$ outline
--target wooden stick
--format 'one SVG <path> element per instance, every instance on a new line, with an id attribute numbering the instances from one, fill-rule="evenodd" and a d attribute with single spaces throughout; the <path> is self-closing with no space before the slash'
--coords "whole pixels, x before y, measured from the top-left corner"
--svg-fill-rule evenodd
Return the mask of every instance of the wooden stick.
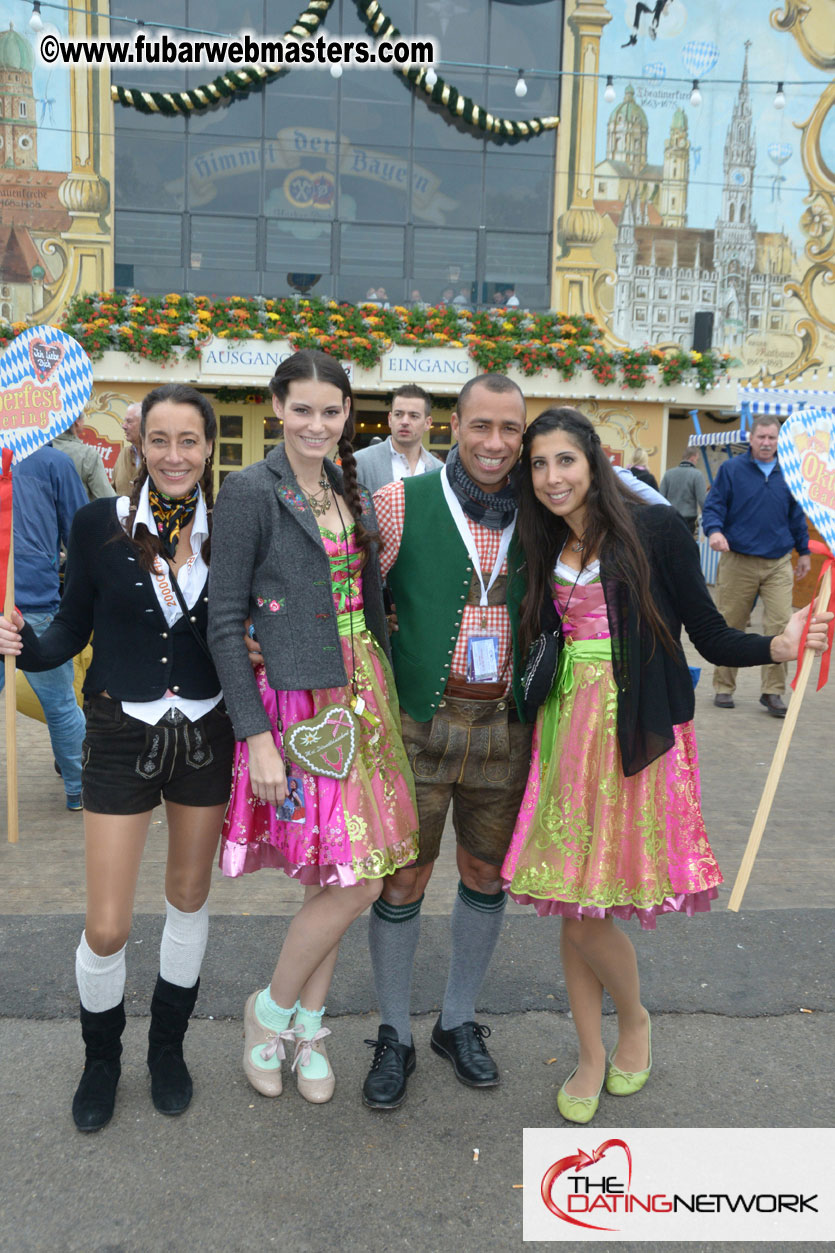
<path id="1" fill-rule="evenodd" d="M 770 812 L 796 723 L 815 655 L 811 649 L 806 648 L 798 679 L 790 701 L 760 802 L 728 905 L 729 910 L 738 911 L 748 882 Z M 815 613 L 825 611 L 830 598 L 831 568 L 827 568 L 815 607 Z"/>
<path id="2" fill-rule="evenodd" d="M 4 659 L 5 685 L 6 774 L 7 798 L 7 842 L 17 844 L 19 837 L 18 792 L 16 737 L 16 658 L 7 654 Z M 5 616 L 9 618 L 14 607 L 14 548 L 12 527 L 10 534 L 10 544 L 5 595 Z"/>

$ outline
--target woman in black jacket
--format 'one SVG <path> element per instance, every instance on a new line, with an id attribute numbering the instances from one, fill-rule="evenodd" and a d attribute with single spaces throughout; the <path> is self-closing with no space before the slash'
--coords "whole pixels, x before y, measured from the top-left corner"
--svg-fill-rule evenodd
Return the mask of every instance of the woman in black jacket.
<path id="1" fill-rule="evenodd" d="M 214 858 L 230 789 L 234 740 L 216 672 L 205 642 L 215 414 L 206 398 L 190 387 L 170 384 L 151 391 L 143 400 L 141 424 L 143 463 L 130 497 L 100 499 L 79 510 L 72 524 L 62 605 L 49 629 L 38 638 L 16 610 L 10 621 L 0 617 L 0 652 L 16 654 L 24 671 L 50 669 L 82 651 L 93 632 L 93 659 L 84 683 L 87 730 L 82 753 L 87 893 L 86 925 L 75 957 L 86 1062 L 71 1110 L 79 1131 L 94 1131 L 106 1125 L 113 1113 L 124 1029 L 125 948 L 130 929 L 139 867 L 153 808 L 164 798 L 168 825 L 168 855 L 165 884 L 166 918 L 160 949 L 160 972 L 152 998 L 148 1056 L 153 1101 L 160 1113 L 181 1114 L 191 1101 L 192 1085 L 181 1046 L 196 999 L 208 931 L 207 899 Z"/>
<path id="2" fill-rule="evenodd" d="M 523 657 L 540 630 L 540 607 L 553 598 L 565 641 L 554 686 L 537 717 L 528 785 L 502 873 L 513 898 L 562 917 L 561 952 L 572 1014 L 579 1039 L 579 1064 L 558 1093 L 558 1109 L 567 1120 L 586 1124 L 595 1115 L 604 1078 L 609 1093 L 628 1096 L 645 1085 L 652 1063 L 649 1017 L 642 1005 L 635 948 L 612 920 L 636 915 L 643 928 L 654 928 L 659 913 L 707 911 L 722 878 L 700 816 L 697 752 L 692 725 L 694 690 L 680 640 L 682 624 L 703 656 L 719 664 L 751 666 L 796 658 L 805 612 L 796 613 L 783 634 L 770 638 L 730 629 L 715 609 L 700 571 L 697 549 L 677 513 L 669 507 L 642 504 L 617 481 L 592 424 L 578 411 L 552 408 L 539 416 L 526 430 L 519 472 L 520 505 L 517 530 L 527 590 L 521 604 L 519 655 Z M 619 1037 L 608 1066 L 600 1032 L 603 988 L 609 992 L 617 1009 Z M 822 652 L 829 614 L 821 614 L 809 630 L 808 645 Z"/>

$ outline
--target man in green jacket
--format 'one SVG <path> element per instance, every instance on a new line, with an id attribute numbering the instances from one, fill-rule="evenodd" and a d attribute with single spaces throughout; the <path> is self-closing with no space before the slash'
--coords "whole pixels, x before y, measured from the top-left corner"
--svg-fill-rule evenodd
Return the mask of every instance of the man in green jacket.
<path id="1" fill-rule="evenodd" d="M 484 1043 L 491 1030 L 475 1021 L 475 1002 L 501 930 L 506 899 L 499 874 L 527 781 L 532 727 L 520 722 L 511 694 L 512 658 L 510 621 L 506 599 L 507 552 L 515 523 L 516 502 L 508 480 L 519 455 L 526 418 L 525 400 L 518 386 L 504 375 L 486 374 L 465 384 L 451 422 L 457 441 L 443 470 L 385 485 L 373 497 L 382 542 L 381 563 L 396 605 L 398 625 L 392 645 L 404 740 L 415 777 L 420 827 L 420 853 L 416 863 L 386 878 L 383 893 L 372 909 L 368 934 L 381 1018 L 372 1064 L 362 1092 L 365 1105 L 387 1110 L 401 1105 L 416 1058 L 410 1030 L 410 990 L 423 895 L 437 857 L 447 813 L 451 803 L 460 880 L 451 920 L 451 959 L 442 1010 L 431 1036 L 432 1050 L 451 1061 L 458 1080 L 472 1087 L 496 1086 L 500 1074 Z"/>

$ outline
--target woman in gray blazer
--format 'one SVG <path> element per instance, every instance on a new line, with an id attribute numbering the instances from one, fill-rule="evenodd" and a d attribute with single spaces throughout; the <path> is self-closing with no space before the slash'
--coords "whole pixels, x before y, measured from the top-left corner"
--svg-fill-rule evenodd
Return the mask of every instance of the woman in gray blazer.
<path id="1" fill-rule="evenodd" d="M 378 897 L 385 875 L 412 861 L 417 853 L 417 820 L 413 781 L 402 742 L 389 653 L 377 548 L 376 521 L 370 494 L 358 485 L 351 441 L 354 431 L 350 385 L 340 364 L 323 352 L 301 351 L 280 365 L 271 383 L 274 411 L 284 424 L 284 441 L 262 461 L 225 480 L 215 509 L 209 638 L 238 742 L 232 796 L 224 830 L 220 865 L 230 877 L 274 865 L 306 886 L 304 902 L 290 925 L 270 985 L 250 995 L 245 1008 L 244 1070 L 251 1085 L 266 1097 L 280 1095 L 285 1042 L 295 1044 L 293 1064 L 300 1094 L 313 1103 L 331 1099 L 334 1075 L 322 1040 L 330 1032 L 320 1024 L 341 938 L 350 923 Z M 253 672 L 244 642 L 244 623 L 250 618 L 264 662 Z M 316 720 L 290 756 L 284 746 L 296 723 Z M 324 736 L 332 745 L 328 763 L 310 745 Z M 342 470 L 324 456 L 337 442 Z M 291 780 L 295 803 L 285 807 Z M 351 744 L 356 752 L 345 774 Z"/>

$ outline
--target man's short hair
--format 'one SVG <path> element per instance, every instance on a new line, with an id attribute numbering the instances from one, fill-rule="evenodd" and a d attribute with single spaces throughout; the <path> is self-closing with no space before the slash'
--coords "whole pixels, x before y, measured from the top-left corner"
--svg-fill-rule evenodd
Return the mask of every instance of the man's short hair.
<path id="1" fill-rule="evenodd" d="M 507 393 L 514 392 L 518 394 L 522 407 L 522 411 L 526 416 L 526 402 L 521 389 L 515 381 L 505 375 L 497 373 L 485 373 L 474 377 L 467 382 L 460 391 L 456 402 L 455 411 L 460 421 L 462 414 L 462 409 L 472 389 L 477 386 L 481 386 L 494 393 Z"/>
<path id="2" fill-rule="evenodd" d="M 750 432 L 752 433 L 757 427 L 766 426 L 777 426 L 779 430 L 781 424 L 781 420 L 776 414 L 758 413 L 753 416 L 750 422 Z"/>
<path id="3" fill-rule="evenodd" d="M 417 384 L 404 384 L 393 390 L 390 408 L 393 409 L 395 402 L 398 397 L 411 398 L 419 398 L 424 401 L 426 417 L 432 412 L 432 396 Z"/>

